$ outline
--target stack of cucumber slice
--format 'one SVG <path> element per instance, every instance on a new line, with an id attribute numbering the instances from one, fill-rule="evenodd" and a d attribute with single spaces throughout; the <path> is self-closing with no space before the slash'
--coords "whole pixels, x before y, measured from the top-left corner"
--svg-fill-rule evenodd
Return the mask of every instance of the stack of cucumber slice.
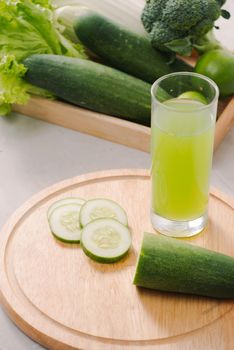
<path id="1" fill-rule="evenodd" d="M 62 199 L 52 204 L 49 208 L 47 213 L 50 229 L 55 238 L 61 241 L 69 243 L 80 243 L 86 255 L 96 261 L 106 263 L 116 262 L 126 255 L 131 245 L 131 234 L 128 227 L 128 221 L 126 213 L 120 205 L 113 201 L 108 199 L 100 198 L 93 199 L 86 201 L 80 198 L 71 197 Z"/>

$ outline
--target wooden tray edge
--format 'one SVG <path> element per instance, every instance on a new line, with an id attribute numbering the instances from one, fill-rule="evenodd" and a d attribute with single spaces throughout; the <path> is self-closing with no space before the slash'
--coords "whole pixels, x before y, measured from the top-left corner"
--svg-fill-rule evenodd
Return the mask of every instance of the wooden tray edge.
<path id="1" fill-rule="evenodd" d="M 84 109 L 64 102 L 37 97 L 32 97 L 26 105 L 13 105 L 13 111 L 54 124 L 100 138 L 139 150 L 145 152 L 150 152 L 150 128 L 145 126 L 121 119 Z M 219 109 L 220 115 L 216 126 L 214 146 L 215 151 L 221 143 L 234 124 L 234 96 L 233 98 L 219 102 Z"/>
<path id="2" fill-rule="evenodd" d="M 149 152 L 150 148 L 150 128 L 145 126 L 118 118 L 98 113 L 71 105 L 64 102 L 37 97 L 32 97 L 26 105 L 13 105 L 13 111 L 54 124 L 77 131 L 130 147 L 146 152 Z"/>

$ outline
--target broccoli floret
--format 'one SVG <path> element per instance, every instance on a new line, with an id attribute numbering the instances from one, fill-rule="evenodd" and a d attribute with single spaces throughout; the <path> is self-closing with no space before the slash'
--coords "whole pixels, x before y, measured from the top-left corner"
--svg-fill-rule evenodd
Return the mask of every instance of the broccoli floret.
<path id="1" fill-rule="evenodd" d="M 213 28 L 214 24 L 212 20 L 210 19 L 204 19 L 199 22 L 193 27 L 190 30 L 191 35 L 193 36 L 196 41 L 196 39 L 198 40 L 202 37 Z"/>
<path id="2" fill-rule="evenodd" d="M 216 1 L 221 8 L 226 2 L 226 0 L 216 0 Z"/>
<path id="3" fill-rule="evenodd" d="M 183 33 L 183 32 L 178 30 L 174 30 L 166 26 L 163 22 L 157 21 L 154 24 L 152 29 L 150 33 L 151 41 L 152 45 L 162 50 L 163 51 L 168 51 L 168 50 L 164 45 L 165 43 L 170 42 L 176 39 L 180 38 Z"/>
<path id="4" fill-rule="evenodd" d="M 192 48 L 196 46 L 196 41 L 199 40 L 214 27 L 215 20 L 222 16 L 225 18 L 229 18 L 230 14 L 220 7 L 225 3 L 225 0 L 147 0 L 141 19 L 146 30 L 150 35 L 152 45 L 157 48 L 164 51 L 172 51 L 183 55 L 191 53 Z"/>
<path id="5" fill-rule="evenodd" d="M 180 30 L 188 31 L 192 27 L 198 22 L 204 18 L 204 11 L 206 10 L 204 4 L 201 0 L 186 1 L 182 0 L 168 0 L 163 12 L 162 21 L 168 26 L 173 29 Z M 215 1 L 216 6 L 218 6 Z"/>
<path id="6" fill-rule="evenodd" d="M 144 23 L 145 29 L 149 32 L 152 30 L 155 22 L 161 20 L 163 15 L 163 9 L 166 4 L 168 0 L 159 0 L 155 1 L 147 0 L 146 3 L 144 10 L 142 14 L 142 22 Z"/>

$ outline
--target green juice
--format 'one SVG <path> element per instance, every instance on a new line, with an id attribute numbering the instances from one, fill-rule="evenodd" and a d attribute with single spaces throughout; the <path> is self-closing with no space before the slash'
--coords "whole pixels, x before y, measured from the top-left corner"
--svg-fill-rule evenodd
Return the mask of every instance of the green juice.
<path id="1" fill-rule="evenodd" d="M 154 213 L 170 220 L 177 220 L 179 221 L 196 219 L 204 214 L 207 208 L 209 187 L 209 181 L 212 159 L 213 147 L 214 127 L 213 116 L 210 110 L 201 107 L 206 106 L 198 101 L 182 99 L 173 99 L 160 104 L 157 108 L 152 117 L 151 133 L 151 144 L 152 166 L 151 170 L 152 188 L 152 209 Z"/>

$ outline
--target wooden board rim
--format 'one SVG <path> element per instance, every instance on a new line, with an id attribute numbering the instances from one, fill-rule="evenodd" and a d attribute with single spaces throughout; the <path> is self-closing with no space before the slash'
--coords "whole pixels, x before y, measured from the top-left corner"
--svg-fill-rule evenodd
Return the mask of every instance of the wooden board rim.
<path id="1" fill-rule="evenodd" d="M 55 189 L 59 192 L 65 191 L 68 187 L 70 188 L 77 185 L 77 183 L 92 181 L 95 179 L 101 179 L 106 177 L 127 176 L 149 177 L 149 170 L 143 169 L 117 169 L 113 170 L 100 171 L 82 175 L 61 181 L 53 185 L 48 187 L 32 197 L 28 200 L 18 209 L 13 214 L 1 230 L 0 241 L 0 246 L 7 244 L 9 234 L 17 224 L 24 216 L 28 211 L 30 207 L 32 211 L 35 204 L 44 200 L 53 194 Z M 0 270 L 0 298 L 2 303 L 10 317 L 25 333 L 43 345 L 48 346 L 53 343 L 54 349 L 60 349 L 61 343 L 46 333 L 47 340 L 45 343 L 42 335 L 45 335 L 45 330 L 43 331 L 36 329 L 21 316 L 9 302 L 9 295 L 11 296 L 12 292 L 9 285 L 6 293 L 2 291 L 2 285 L 7 277 Z M 136 344 L 148 345 L 149 344 L 162 344 L 168 341 L 168 338 L 160 338 L 160 339 L 128 341 L 124 341 L 124 344 L 130 346 Z M 234 203 L 233 198 L 230 198 L 213 187 L 210 193 L 232 208 L 234 207 Z M 95 339 L 95 341 L 100 340 L 104 345 L 107 340 L 108 344 L 121 345 L 124 340 L 113 339 L 113 341 L 110 339 L 95 336 L 87 334 L 81 334 L 81 336 Z M 0 249 L 0 263 L 4 258 L 4 249 Z M 177 339 L 186 336 L 187 333 L 181 335 L 170 337 L 173 339 Z M 234 310 L 231 307 L 226 313 L 221 316 L 221 318 L 226 317 L 229 312 Z M 218 321 L 218 318 L 211 323 L 208 324 L 204 327 L 211 327 L 213 323 Z M 190 333 L 195 333 L 199 331 L 199 328 L 189 332 Z M 71 347 L 66 344 L 66 349 L 74 349 Z M 76 329 L 76 333 L 80 333 Z"/>

